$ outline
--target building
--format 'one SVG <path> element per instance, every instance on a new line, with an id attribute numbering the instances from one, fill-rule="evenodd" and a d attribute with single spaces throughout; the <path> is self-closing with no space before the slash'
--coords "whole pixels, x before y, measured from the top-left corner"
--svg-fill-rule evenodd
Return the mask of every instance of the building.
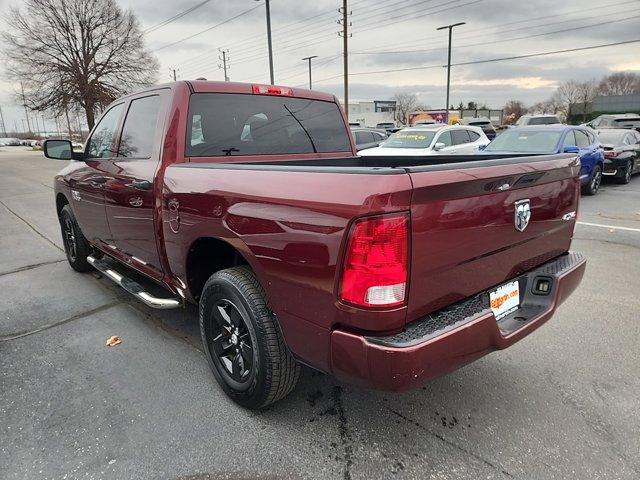
<path id="1" fill-rule="evenodd" d="M 370 126 L 375 127 L 376 124 L 386 122 L 395 122 L 396 101 L 390 100 L 374 100 L 372 101 L 365 101 L 349 103 L 348 114 L 350 122 L 354 123 L 358 122 L 365 126 Z"/>

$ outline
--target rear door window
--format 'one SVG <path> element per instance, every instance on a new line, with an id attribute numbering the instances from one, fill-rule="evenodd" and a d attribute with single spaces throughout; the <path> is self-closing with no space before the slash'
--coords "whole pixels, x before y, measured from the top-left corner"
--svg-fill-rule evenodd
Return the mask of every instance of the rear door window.
<path id="1" fill-rule="evenodd" d="M 119 157 L 146 159 L 151 157 L 156 129 L 160 104 L 160 96 L 154 95 L 133 100 L 130 105 L 123 127 L 118 153 Z"/>
<path id="2" fill-rule="evenodd" d="M 577 146 L 575 135 L 573 130 L 570 130 L 566 135 L 564 139 L 563 145 L 564 147 L 569 146 Z"/>
<path id="3" fill-rule="evenodd" d="M 468 132 L 471 142 L 473 142 L 477 141 L 480 137 L 481 136 L 477 133 L 473 131 L 468 131 Z"/>
<path id="4" fill-rule="evenodd" d="M 577 146 L 581 148 L 587 148 L 591 143 L 586 133 L 579 130 L 574 131 L 576 139 L 577 145 Z"/>
<path id="5" fill-rule="evenodd" d="M 464 129 L 459 129 L 461 130 L 453 130 L 450 132 L 452 137 L 453 144 L 456 145 L 462 144 L 471 142 L 470 141 L 468 131 Z"/>
<path id="6" fill-rule="evenodd" d="M 195 93 L 190 98 L 186 156 L 195 156 L 256 155 L 265 154 L 295 154 L 319 152 L 346 152 L 352 150 L 349 138 L 341 112 L 335 103 L 322 101 L 282 96 L 239 94 L 205 93 Z"/>
<path id="7" fill-rule="evenodd" d="M 358 131 L 356 132 L 355 133 L 356 139 L 356 143 L 358 144 L 362 144 L 373 143 L 374 141 L 373 135 L 369 132 L 362 131 Z"/>

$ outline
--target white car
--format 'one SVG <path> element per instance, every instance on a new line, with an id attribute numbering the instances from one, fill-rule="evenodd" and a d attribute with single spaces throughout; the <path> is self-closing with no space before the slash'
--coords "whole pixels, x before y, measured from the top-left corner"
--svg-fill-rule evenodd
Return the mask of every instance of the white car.
<path id="1" fill-rule="evenodd" d="M 467 155 L 476 153 L 491 142 L 480 128 L 471 126 L 452 126 L 441 124 L 435 125 L 425 125 L 417 127 L 405 128 L 393 134 L 378 147 L 359 151 L 358 156 L 397 156 L 445 155 L 450 154 Z"/>

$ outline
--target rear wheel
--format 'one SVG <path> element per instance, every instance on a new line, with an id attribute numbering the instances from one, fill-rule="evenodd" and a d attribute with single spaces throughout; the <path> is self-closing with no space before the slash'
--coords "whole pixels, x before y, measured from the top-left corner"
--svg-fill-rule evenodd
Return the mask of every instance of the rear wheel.
<path id="1" fill-rule="evenodd" d="M 70 266 L 75 270 L 79 272 L 89 272 L 93 267 L 88 263 L 87 258 L 92 252 L 92 248 L 84 236 L 76 220 L 70 205 L 65 205 L 61 211 L 59 219 L 60 223 L 64 248 Z"/>
<path id="2" fill-rule="evenodd" d="M 235 267 L 214 273 L 205 284 L 200 301 L 199 315 L 201 334 L 208 361 L 216 379 L 224 391 L 233 401 L 247 408 L 259 409 L 278 401 L 293 389 L 299 377 L 300 367 L 287 348 L 274 316 L 268 307 L 264 292 L 251 270 L 246 267 Z"/>
<path id="3" fill-rule="evenodd" d="M 621 184 L 627 184 L 630 182 L 632 174 L 634 167 L 633 161 L 632 160 L 628 160 L 623 170 L 622 174 L 618 177 L 616 177 L 616 181 Z"/>
<path id="4" fill-rule="evenodd" d="M 593 169 L 591 177 L 587 185 L 583 186 L 583 194 L 591 196 L 596 195 L 599 190 L 602 180 L 602 170 L 600 166 L 596 165 Z"/>

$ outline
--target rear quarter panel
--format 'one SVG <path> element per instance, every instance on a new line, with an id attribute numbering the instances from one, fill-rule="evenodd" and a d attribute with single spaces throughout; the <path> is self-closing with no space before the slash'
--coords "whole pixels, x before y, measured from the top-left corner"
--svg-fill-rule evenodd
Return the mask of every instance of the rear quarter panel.
<path id="1" fill-rule="evenodd" d="M 266 292 L 272 310 L 276 313 L 289 347 L 299 357 L 320 368 L 325 367 L 330 329 L 335 325 L 346 325 L 352 329 L 384 331 L 397 329 L 405 325 L 406 307 L 383 313 L 360 310 L 337 303 L 336 288 L 342 242 L 353 218 L 364 215 L 410 210 L 411 182 L 405 173 L 384 175 L 321 173 L 196 168 L 176 165 L 166 168 L 163 195 L 162 228 L 170 271 L 184 284 L 189 284 L 186 261 L 190 247 L 200 237 L 214 237 L 230 243 L 241 253 L 253 269 Z M 179 206 L 179 225 L 166 206 L 176 202 Z"/>

